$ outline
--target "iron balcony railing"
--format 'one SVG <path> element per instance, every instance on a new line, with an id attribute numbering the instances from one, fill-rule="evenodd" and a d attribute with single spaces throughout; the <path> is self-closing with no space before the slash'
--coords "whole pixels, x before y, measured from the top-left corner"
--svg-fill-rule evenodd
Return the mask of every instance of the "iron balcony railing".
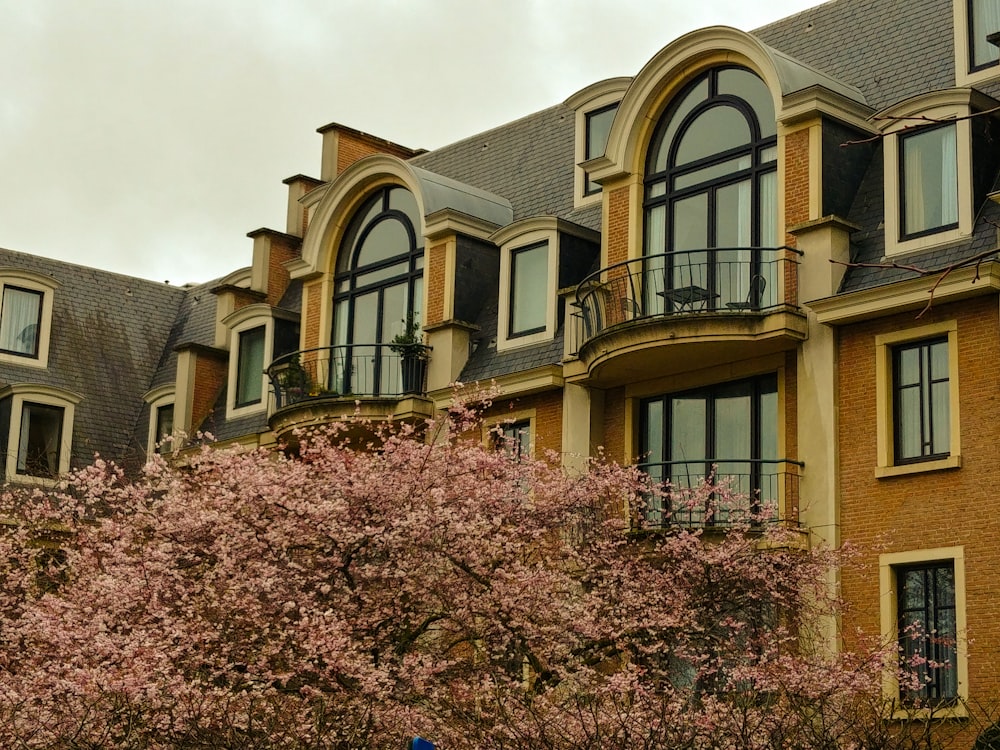
<path id="1" fill-rule="evenodd" d="M 399 347 L 388 344 L 361 344 L 322 347 L 296 351 L 276 359 L 267 369 L 275 400 L 275 409 L 280 409 L 309 399 L 345 397 L 398 397 L 409 394 L 424 394 L 426 390 L 427 354 L 430 348 L 419 345 L 409 345 L 404 352 L 399 351 Z"/>
<path id="2" fill-rule="evenodd" d="M 645 528 L 660 528 L 674 526 L 689 528 L 724 528 L 740 525 L 757 526 L 782 522 L 794 525 L 798 523 L 799 494 L 799 479 L 804 463 L 792 460 L 729 460 L 713 459 L 647 463 L 638 465 L 662 489 L 661 493 L 644 498 L 636 520 Z M 711 485 L 729 490 L 707 493 L 703 489 L 707 478 L 711 480 Z"/>
<path id="3" fill-rule="evenodd" d="M 639 320 L 702 313 L 742 315 L 763 313 L 782 305 L 797 306 L 797 250 L 783 246 L 776 248 L 719 248 L 672 252 L 624 261 L 592 273 L 578 285 L 574 305 L 578 319 L 577 348 L 609 328 Z"/>

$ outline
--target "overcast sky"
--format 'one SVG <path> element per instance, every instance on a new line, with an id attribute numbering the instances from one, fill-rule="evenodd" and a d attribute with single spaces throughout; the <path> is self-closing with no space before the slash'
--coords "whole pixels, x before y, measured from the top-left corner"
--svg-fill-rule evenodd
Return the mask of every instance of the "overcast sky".
<path id="1" fill-rule="evenodd" d="M 213 279 L 250 263 L 251 240 L 245 234 L 260 227 L 284 230 L 286 194 L 282 179 L 300 173 L 318 177 L 321 140 L 316 128 L 333 121 L 409 146 L 432 149 L 556 104 L 586 85 L 608 77 L 634 75 L 662 46 L 691 29 L 719 23 L 748 30 L 817 4 L 817 0 L 243 0 L 0 0 L 0 246 L 175 284 Z"/>

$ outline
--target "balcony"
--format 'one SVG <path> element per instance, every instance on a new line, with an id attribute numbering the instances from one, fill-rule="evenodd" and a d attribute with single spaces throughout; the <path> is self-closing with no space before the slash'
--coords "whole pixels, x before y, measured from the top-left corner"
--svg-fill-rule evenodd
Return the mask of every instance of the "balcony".
<path id="1" fill-rule="evenodd" d="M 316 426 L 350 417 L 379 422 L 388 420 L 421 421 L 434 415 L 432 403 L 426 398 L 427 347 L 417 346 L 404 355 L 388 343 L 321 347 L 293 352 L 273 361 L 267 370 L 273 394 L 273 407 L 269 425 L 280 440 L 289 440 L 296 429 Z"/>
<path id="2" fill-rule="evenodd" d="M 649 498 L 642 511 L 641 526 L 647 529 L 679 527 L 688 529 L 723 530 L 737 526 L 759 527 L 781 523 L 790 527 L 797 527 L 799 519 L 799 479 L 804 463 L 791 460 L 713 460 L 642 463 L 638 466 L 666 489 L 664 496 Z M 691 491 L 702 486 L 706 477 L 714 477 L 714 484 L 730 488 L 734 494 L 732 502 L 724 502 L 713 494 L 704 500 L 702 492 Z"/>
<path id="3" fill-rule="evenodd" d="M 798 251 L 787 247 L 771 248 L 721 248 L 675 252 L 629 260 L 594 272 L 577 286 L 570 333 L 576 340 L 570 345 L 586 368 L 587 381 L 606 388 L 644 378 L 654 371 L 660 375 L 759 356 L 793 348 L 806 337 L 806 317 L 797 306 Z"/>

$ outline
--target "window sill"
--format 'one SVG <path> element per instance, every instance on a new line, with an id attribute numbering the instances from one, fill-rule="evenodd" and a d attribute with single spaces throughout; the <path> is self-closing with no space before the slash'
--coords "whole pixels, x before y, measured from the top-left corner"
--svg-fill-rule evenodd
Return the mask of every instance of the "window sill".
<path id="1" fill-rule="evenodd" d="M 897 708 L 892 711 L 890 719 L 898 721 L 917 721 L 924 722 L 932 720 L 946 720 L 968 718 L 968 713 L 965 698 L 958 698 L 954 705 L 937 708 L 917 708 L 911 709 Z"/>
<path id="2" fill-rule="evenodd" d="M 880 466 L 875 468 L 875 476 L 879 479 L 938 471 L 956 469 L 961 468 L 961 455 L 952 455 L 942 459 L 908 464 L 889 466 Z"/>

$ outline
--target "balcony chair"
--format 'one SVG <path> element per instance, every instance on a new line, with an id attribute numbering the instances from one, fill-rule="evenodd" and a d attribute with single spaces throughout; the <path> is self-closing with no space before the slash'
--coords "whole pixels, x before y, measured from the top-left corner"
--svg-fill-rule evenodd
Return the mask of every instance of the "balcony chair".
<path id="1" fill-rule="evenodd" d="M 750 280 L 749 290 L 746 299 L 743 301 L 726 302 L 726 308 L 733 310 L 760 310 L 766 286 L 766 279 L 759 274 L 755 274 Z"/>

